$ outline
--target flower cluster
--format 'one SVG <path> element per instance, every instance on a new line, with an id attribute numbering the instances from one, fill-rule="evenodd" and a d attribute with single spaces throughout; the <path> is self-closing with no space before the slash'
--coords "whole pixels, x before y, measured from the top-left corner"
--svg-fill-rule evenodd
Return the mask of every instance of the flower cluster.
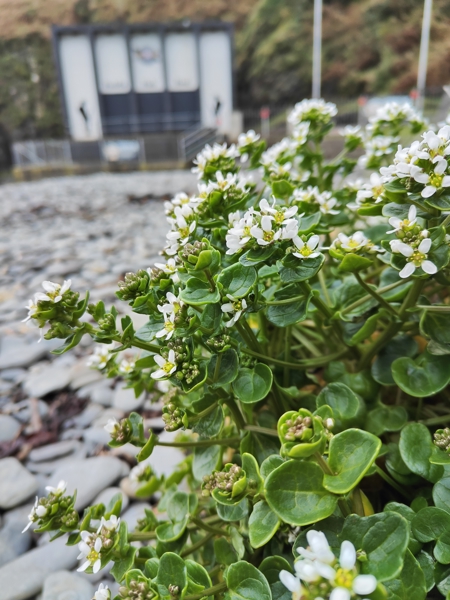
<path id="1" fill-rule="evenodd" d="M 36 498 L 35 503 L 28 517 L 29 521 L 23 532 L 29 529 L 33 524 L 37 524 L 37 529 L 40 531 L 61 529 L 64 531 L 70 531 L 76 528 L 79 520 L 79 514 L 74 510 L 75 499 L 75 495 L 65 495 L 67 484 L 65 481 L 60 481 L 56 487 L 48 486 L 45 488 L 48 493 L 47 497 Z"/>
<path id="2" fill-rule="evenodd" d="M 105 558 L 113 547 L 115 542 L 116 537 L 120 523 L 120 518 L 113 515 L 108 519 L 102 517 L 99 527 L 95 533 L 87 531 L 81 531 L 81 540 L 78 545 L 80 552 L 78 559 L 84 561 L 77 570 L 81 572 L 91 569 L 94 574 L 99 571 Z"/>
<path id="3" fill-rule="evenodd" d="M 294 108 L 288 116 L 288 122 L 295 126 L 303 122 L 308 122 L 312 124 L 328 124 L 333 117 L 337 115 L 337 108 L 335 104 L 319 99 L 305 99 L 296 104 Z"/>
<path id="4" fill-rule="evenodd" d="M 357 555 L 354 545 L 349 541 L 343 541 L 340 548 L 339 559 L 334 554 L 323 532 L 309 530 L 306 535 L 309 546 L 305 548 L 298 546 L 297 550 L 301 558 L 294 563 L 295 575 L 285 570 L 280 571 L 279 577 L 282 583 L 292 594 L 293 600 L 346 600 L 359 599 L 368 600 L 367 596 L 376 590 L 378 584 L 376 578 L 369 574 L 359 574 L 357 566 Z"/>
<path id="5" fill-rule="evenodd" d="M 225 171 L 225 172 L 238 170 L 237 169 L 234 164 L 234 159 L 240 154 L 234 144 L 229 147 L 228 148 L 226 143 L 220 144 L 215 143 L 212 147 L 208 145 L 199 153 L 198 153 L 194 162 L 195 166 L 192 170 L 193 173 L 197 173 L 199 179 L 209 180 L 211 174 L 214 174 L 218 171 Z"/>

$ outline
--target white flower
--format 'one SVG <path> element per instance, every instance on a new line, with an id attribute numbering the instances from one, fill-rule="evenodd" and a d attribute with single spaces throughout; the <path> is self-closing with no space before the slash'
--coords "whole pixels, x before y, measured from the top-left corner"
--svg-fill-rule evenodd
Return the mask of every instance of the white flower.
<path id="1" fill-rule="evenodd" d="M 388 234 L 403 230 L 408 229 L 414 226 L 416 222 L 417 218 L 416 216 L 417 212 L 415 205 L 411 205 L 408 212 L 408 217 L 402 220 L 397 217 L 393 217 L 389 218 L 389 223 L 394 229 L 387 232 Z"/>
<path id="2" fill-rule="evenodd" d="M 391 249 L 394 253 L 400 253 L 407 258 L 407 263 L 404 268 L 400 271 L 399 276 L 402 278 L 408 278 L 415 272 L 416 268 L 421 267 L 424 272 L 431 275 L 437 273 L 437 266 L 427 258 L 432 243 L 430 238 L 425 238 L 419 244 L 418 248 L 414 248 L 399 240 L 394 240 L 390 243 Z"/>
<path id="3" fill-rule="evenodd" d="M 47 492 L 57 496 L 61 496 L 65 493 L 67 486 L 67 482 L 63 481 L 65 480 L 60 480 L 56 488 L 51 486 L 46 486 L 45 488 Z"/>
<path id="4" fill-rule="evenodd" d="M 161 306 L 162 305 L 158 305 L 157 309 L 165 315 L 165 316 L 170 315 L 177 315 L 181 309 L 184 305 L 183 301 L 178 297 L 180 296 L 176 296 L 171 292 L 167 292 L 166 297 L 167 302 Z"/>
<path id="5" fill-rule="evenodd" d="M 299 237 L 297 236 L 293 238 L 294 243 L 298 251 L 293 253 L 293 255 L 301 259 L 318 257 L 320 253 L 316 249 L 319 243 L 320 239 L 318 235 L 312 235 L 306 243 Z"/>
<path id="6" fill-rule="evenodd" d="M 23 322 L 27 322 L 35 316 L 38 310 L 37 302 L 35 302 L 31 298 L 25 308 L 28 310 L 28 314 L 26 318 L 21 321 Z"/>
<path id="7" fill-rule="evenodd" d="M 293 197 L 294 201 L 301 202 L 316 202 L 320 194 L 318 188 L 315 186 L 309 186 L 305 189 L 295 189 L 293 193 Z"/>
<path id="8" fill-rule="evenodd" d="M 38 520 L 46 516 L 47 512 L 48 512 L 48 508 L 39 503 L 39 499 L 37 495 L 35 501 L 35 502 L 28 516 L 28 523 L 22 531 L 22 534 L 29 529 L 32 525 L 34 523 Z"/>
<path id="9" fill-rule="evenodd" d="M 134 370 L 135 366 L 135 362 L 134 361 L 130 361 L 126 359 L 122 359 L 122 360 L 119 365 L 118 369 L 120 374 L 126 375 L 130 373 Z"/>
<path id="10" fill-rule="evenodd" d="M 288 116 L 288 122 L 295 125 L 303 121 L 318 121 L 328 123 L 331 118 L 337 114 L 337 109 L 335 104 L 327 103 L 322 99 L 305 99 L 296 104 L 294 108 Z"/>
<path id="11" fill-rule="evenodd" d="M 102 584 L 104 583 L 100 583 L 98 588 L 96 592 L 95 591 L 94 596 L 92 600 L 110 600 L 111 596 L 111 592 L 108 587 L 109 586 Z"/>
<path id="12" fill-rule="evenodd" d="M 267 215 L 263 215 L 260 222 L 260 228 L 256 225 L 253 226 L 250 231 L 251 234 L 256 240 L 259 245 L 264 246 L 268 245 L 279 239 L 281 235 L 281 230 L 274 231 L 272 227 L 273 222 L 273 218 Z"/>
<path id="13" fill-rule="evenodd" d="M 203 150 L 199 153 L 194 161 L 195 167 L 190 170 L 194 173 L 197 173 L 199 178 L 202 178 L 208 162 L 217 160 L 222 157 L 227 158 L 236 158 L 239 154 L 234 143 L 229 148 L 225 142 L 221 145 L 216 143 L 212 147 L 207 144 Z"/>
<path id="14" fill-rule="evenodd" d="M 164 322 L 164 327 L 154 335 L 156 338 L 160 338 L 164 337 L 167 341 L 172 337 L 175 330 L 175 313 L 169 314 L 165 313 L 166 318 Z"/>
<path id="15" fill-rule="evenodd" d="M 274 197 L 272 205 L 264 198 L 260 201 L 259 205 L 261 212 L 261 214 L 265 214 L 273 216 L 274 220 L 277 224 L 285 224 L 296 214 L 298 210 L 298 206 L 293 206 L 288 208 L 284 207 L 276 207 L 276 201 Z"/>
<path id="16" fill-rule="evenodd" d="M 80 572 L 84 571 L 91 566 L 94 574 L 100 570 L 101 566 L 101 557 L 102 541 L 101 537 L 95 535 L 86 531 L 81 531 L 80 535 L 82 539 L 79 543 L 78 546 L 80 553 L 77 558 L 86 561 L 76 570 Z"/>
<path id="17" fill-rule="evenodd" d="M 307 142 L 310 125 L 310 122 L 301 122 L 293 128 L 292 137 L 298 147 L 303 146 Z"/>
<path id="18" fill-rule="evenodd" d="M 337 239 L 340 243 L 340 248 L 346 251 L 351 252 L 362 249 L 367 245 L 369 241 L 363 233 L 362 231 L 358 231 L 350 236 L 348 236 L 343 233 L 339 233 Z M 336 245 L 336 239 L 334 243 Z"/>
<path id="19" fill-rule="evenodd" d="M 254 224 L 254 218 L 253 211 L 250 210 L 245 213 L 244 217 L 237 222 L 234 221 L 226 236 L 227 254 L 234 254 L 242 249 L 251 239 L 251 229 Z"/>
<path id="20" fill-rule="evenodd" d="M 450 175 L 444 175 L 447 167 L 447 161 L 442 158 L 439 159 L 434 159 L 436 165 L 434 169 L 434 173 L 432 172 L 428 174 L 422 171 L 419 167 L 415 167 L 414 170 L 411 170 L 411 174 L 414 180 L 425 185 L 425 186 L 421 193 L 421 197 L 428 198 L 435 194 L 436 191 L 444 187 L 450 187 Z"/>
<path id="21" fill-rule="evenodd" d="M 102 516 L 101 521 L 97 531 L 98 535 L 102 530 L 102 529 L 106 529 L 110 532 L 116 532 L 120 525 L 120 518 L 115 515 L 111 515 L 108 520 L 103 517 Z"/>
<path id="22" fill-rule="evenodd" d="M 176 260 L 174 258 L 170 258 L 164 263 L 155 263 L 155 267 L 162 271 L 166 274 L 170 276 L 170 277 L 174 283 L 179 283 L 179 277 L 177 273 L 177 268 L 178 268 Z M 151 274 L 151 269 L 148 269 L 149 274 Z"/>
<path id="23" fill-rule="evenodd" d="M 169 352 L 167 360 L 158 354 L 154 355 L 154 359 L 157 364 L 160 368 L 156 371 L 150 374 L 152 378 L 157 379 L 167 378 L 175 372 L 177 367 L 175 357 L 175 353 L 172 348 Z"/>
<path id="24" fill-rule="evenodd" d="M 328 214 L 335 215 L 339 214 L 340 210 L 335 210 L 334 207 L 337 203 L 337 199 L 333 197 L 329 191 L 326 191 L 318 196 L 317 201 L 319 205 L 319 209 L 322 214 Z"/>
<path id="25" fill-rule="evenodd" d="M 382 201 L 382 195 L 384 190 L 383 185 L 383 180 L 378 173 L 371 173 L 369 182 L 363 184 L 362 189 L 357 191 L 356 203 L 358 206 L 367 199 L 375 199 L 375 203 L 378 203 Z"/>
<path id="26" fill-rule="evenodd" d="M 366 596 L 374 592 L 377 587 L 377 579 L 372 575 L 359 575 L 356 566 L 356 551 L 354 545 L 349 541 L 342 542 L 338 560 L 332 551 L 324 534 L 310 529 L 307 533 L 308 548 L 296 548 L 302 558 L 294 563 L 296 576 L 286 571 L 281 571 L 279 575 L 280 580 L 291 593 L 294 600 L 306 597 L 317 600 L 352 600 L 356 595 L 359 597 Z M 314 591 L 319 585 L 322 595 L 317 598 Z M 344 584 L 342 578 L 338 576 L 338 572 L 345 571 Z"/>
<path id="27" fill-rule="evenodd" d="M 188 215 L 183 214 L 181 207 L 175 207 L 174 212 L 174 218 L 170 218 L 168 219 L 172 226 L 172 230 L 167 233 L 166 238 L 168 242 L 168 246 L 166 246 L 166 254 L 172 256 L 176 254 L 179 248 L 188 242 L 190 234 L 193 233 L 196 228 L 196 221 L 192 220 L 190 224 L 185 220 Z"/>
<path id="28" fill-rule="evenodd" d="M 115 433 L 118 429 L 120 426 L 119 422 L 114 418 L 110 418 L 107 422 L 108 423 L 104 426 L 104 430 L 108 432 L 111 435 Z"/>
<path id="29" fill-rule="evenodd" d="M 222 312 L 227 313 L 232 313 L 232 317 L 229 321 L 225 322 L 226 327 L 231 327 L 238 321 L 241 316 L 243 312 L 247 307 L 247 303 L 245 299 L 237 299 L 233 296 L 231 294 L 227 294 L 227 298 L 231 301 L 228 303 L 224 303 L 221 307 Z"/>
<path id="30" fill-rule="evenodd" d="M 217 171 L 215 175 L 217 181 L 213 183 L 215 189 L 219 190 L 224 191 L 228 190 L 231 186 L 235 186 L 237 182 L 237 175 L 231 173 L 227 173 L 226 177 L 224 178 L 221 171 Z"/>
<path id="31" fill-rule="evenodd" d="M 100 369 L 100 370 L 104 369 L 109 361 L 113 355 L 111 353 L 112 348 L 114 348 L 114 343 L 107 345 L 101 344 L 95 347 L 94 352 L 91 356 L 89 356 L 85 364 L 90 367 Z"/>
<path id="32" fill-rule="evenodd" d="M 356 126 L 348 125 L 344 127 L 344 128 L 341 132 L 342 135 L 346 137 L 354 137 L 361 138 L 361 126 L 357 125 Z"/>
<path id="33" fill-rule="evenodd" d="M 41 284 L 45 292 L 46 293 L 38 292 L 35 295 L 35 303 L 42 301 L 47 301 L 57 303 L 61 301 L 64 294 L 66 292 L 70 289 L 71 284 L 71 280 L 65 280 L 62 285 L 48 281 L 45 281 Z"/>
<path id="34" fill-rule="evenodd" d="M 238 137 L 238 147 L 239 149 L 247 146 L 254 143 L 260 139 L 260 135 L 256 134 L 254 130 L 250 130 L 245 133 L 241 133 Z"/>

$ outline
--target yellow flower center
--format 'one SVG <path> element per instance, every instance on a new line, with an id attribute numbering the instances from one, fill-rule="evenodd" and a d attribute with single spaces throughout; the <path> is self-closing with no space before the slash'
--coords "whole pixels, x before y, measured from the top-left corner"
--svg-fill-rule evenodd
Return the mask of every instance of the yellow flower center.
<path id="1" fill-rule="evenodd" d="M 274 216 L 274 218 L 276 223 L 279 224 L 283 223 L 285 217 L 283 212 L 279 211 L 278 210 Z"/>
<path id="2" fill-rule="evenodd" d="M 336 573 L 335 584 L 338 587 L 343 587 L 351 590 L 352 588 L 354 578 L 354 574 L 351 570 L 339 568 Z"/>
<path id="3" fill-rule="evenodd" d="M 98 552 L 93 548 L 89 553 L 86 558 L 92 565 L 100 558 L 100 553 Z"/>
<path id="4" fill-rule="evenodd" d="M 412 262 L 416 267 L 420 267 L 423 261 L 426 260 L 427 256 L 426 255 L 421 253 L 417 250 L 407 259 L 409 261 L 407 262 Z"/>
<path id="5" fill-rule="evenodd" d="M 372 192 L 374 197 L 377 198 L 383 193 L 383 187 L 381 186 L 376 186 L 372 188 Z"/>
<path id="6" fill-rule="evenodd" d="M 301 254 L 306 257 L 311 255 L 312 254 L 312 250 L 306 245 L 304 245 L 302 249 L 301 247 L 300 254 Z"/>
<path id="7" fill-rule="evenodd" d="M 165 321 L 165 323 L 164 327 L 167 332 L 170 332 L 174 330 L 175 328 L 175 326 L 173 322 L 169 320 L 170 321 Z"/>
<path id="8" fill-rule="evenodd" d="M 430 183 L 433 187 L 438 188 L 440 188 L 442 185 L 442 181 L 444 176 L 439 174 L 438 174 L 435 173 L 430 175 Z"/>
<path id="9" fill-rule="evenodd" d="M 237 301 L 233 301 L 232 304 L 234 312 L 237 312 L 242 310 L 242 302 L 239 300 L 235 300 Z"/>
<path id="10" fill-rule="evenodd" d="M 274 232 L 272 231 L 264 231 L 263 235 L 263 239 L 268 242 L 269 242 L 273 241 L 274 236 Z"/>
<path id="11" fill-rule="evenodd" d="M 179 232 L 182 238 L 184 238 L 188 237 L 190 232 L 188 227 L 181 227 L 183 228 L 179 228 Z"/>
<path id="12" fill-rule="evenodd" d="M 162 368 L 165 372 L 169 374 L 172 369 L 173 369 L 175 365 L 174 364 L 170 362 L 166 362 Z"/>

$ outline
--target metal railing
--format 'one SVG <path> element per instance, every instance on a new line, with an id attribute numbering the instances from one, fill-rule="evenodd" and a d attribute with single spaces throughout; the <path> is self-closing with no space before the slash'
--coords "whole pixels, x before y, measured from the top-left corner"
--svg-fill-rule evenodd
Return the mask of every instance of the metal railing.
<path id="1" fill-rule="evenodd" d="M 203 148 L 207 144 L 212 145 L 217 139 L 217 133 L 216 129 L 208 128 L 200 128 L 196 127 L 186 131 L 179 139 L 178 143 L 179 159 L 185 161 L 191 161 Z"/>
<path id="2" fill-rule="evenodd" d="M 13 159 L 16 166 L 47 165 L 55 165 L 72 164 L 72 158 L 70 140 L 30 140 L 13 143 L 12 148 Z"/>

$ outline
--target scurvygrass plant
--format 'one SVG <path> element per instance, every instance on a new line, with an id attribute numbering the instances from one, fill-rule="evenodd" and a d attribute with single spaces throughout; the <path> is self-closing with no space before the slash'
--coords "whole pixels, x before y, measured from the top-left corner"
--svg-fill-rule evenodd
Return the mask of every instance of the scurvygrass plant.
<path id="1" fill-rule="evenodd" d="M 47 282 L 29 306 L 29 319 L 40 327 L 44 337 L 65 339 L 57 353 L 67 352 L 89 334 L 99 345 L 89 362 L 110 377 L 122 376 L 137 393 L 162 401 L 166 430 L 178 433 L 173 442 L 160 441 L 137 413 L 106 425 L 113 447 L 134 443 L 138 464 L 130 475 L 139 497 L 152 497 L 158 513 L 148 509 L 133 532 L 120 519 L 121 499 L 90 507 L 80 516 L 74 512 L 74 496 L 66 496 L 64 482 L 45 499 L 37 499 L 30 518 L 39 530 L 68 535 L 68 544 L 80 546 L 81 569 L 94 573 L 113 560 L 112 574 L 120 584 L 118 600 L 198 600 L 211 597 L 242 600 L 411 600 L 450 596 L 450 428 L 450 295 L 449 243 L 450 219 L 450 126 L 432 132 L 410 107 L 391 104 L 381 109 L 365 129 L 350 127 L 344 130 L 344 150 L 332 160 L 325 160 L 321 144 L 333 126 L 336 107 L 323 101 L 304 100 L 290 113 L 291 136 L 268 149 L 253 131 L 241 135 L 237 146 L 208 145 L 197 157 L 198 192 L 192 196 L 181 193 L 165 205 L 170 228 L 161 261 L 150 269 L 127 274 L 116 295 L 149 321 L 137 332 L 130 317 L 119 318 L 116 308 L 81 300 L 68 281 L 61 285 Z M 185 460 L 169 478 L 157 478 L 148 459 L 156 445 L 184 448 Z M 357 165 L 365 179 L 349 180 L 357 164 L 348 154 L 359 147 L 364 149 Z M 398 146 L 402 134 L 418 137 L 409 147 Z M 249 177 L 251 169 L 260 169 L 262 183 L 256 185 Z M 108 600 L 111 592 L 101 585 L 95 600 Z"/>

